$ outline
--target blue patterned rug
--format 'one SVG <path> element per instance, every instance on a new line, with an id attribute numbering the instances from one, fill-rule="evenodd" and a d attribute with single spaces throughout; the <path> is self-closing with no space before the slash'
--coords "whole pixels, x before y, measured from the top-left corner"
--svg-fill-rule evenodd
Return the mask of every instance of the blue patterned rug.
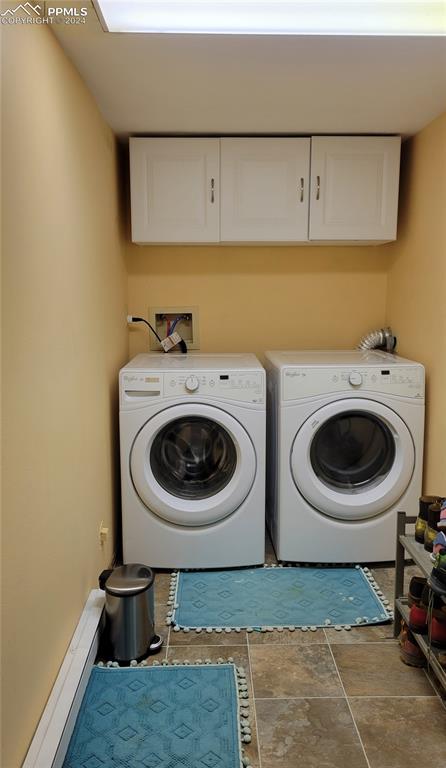
<path id="1" fill-rule="evenodd" d="M 171 606 L 166 622 L 174 624 L 174 630 L 181 628 L 211 631 L 246 628 L 250 630 L 270 630 L 274 628 L 309 629 L 333 625 L 336 629 L 349 628 L 353 625 L 382 623 L 391 620 L 392 614 L 388 607 L 389 601 L 385 599 L 369 570 L 357 567 L 271 567 L 217 571 L 183 572 L 173 575 L 169 602 Z"/>
<path id="2" fill-rule="evenodd" d="M 93 667 L 64 763 L 65 768 L 240 768 L 242 758 L 239 737 L 238 702 L 236 674 L 233 664 L 220 665 L 109 669 Z"/>

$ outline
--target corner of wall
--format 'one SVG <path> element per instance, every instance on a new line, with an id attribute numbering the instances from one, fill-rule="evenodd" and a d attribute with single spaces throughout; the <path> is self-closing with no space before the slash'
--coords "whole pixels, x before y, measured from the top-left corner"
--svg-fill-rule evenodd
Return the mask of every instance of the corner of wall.
<path id="1" fill-rule="evenodd" d="M 446 288 L 446 172 L 446 112 L 403 144 L 398 240 L 392 248 L 392 257 L 389 263 L 386 317 L 398 338 L 398 353 L 423 363 L 426 369 L 426 427 L 424 477 L 424 492 L 443 495 L 446 491 L 443 486 L 446 473 L 443 445 L 444 434 L 446 427 L 446 409 L 443 393 L 446 370 L 446 317 L 441 304 Z"/>

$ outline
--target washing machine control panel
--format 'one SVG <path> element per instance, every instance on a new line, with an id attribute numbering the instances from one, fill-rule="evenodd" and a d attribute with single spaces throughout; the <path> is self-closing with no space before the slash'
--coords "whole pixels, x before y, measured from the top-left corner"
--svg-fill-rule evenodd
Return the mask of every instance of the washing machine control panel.
<path id="1" fill-rule="evenodd" d="M 294 400 L 314 396 L 334 393 L 363 392 L 389 394 L 397 396 L 424 399 L 424 369 L 422 365 L 408 366 L 393 365 L 387 368 L 360 366 L 356 367 L 324 368 L 291 367 L 283 369 L 282 376 L 282 396 L 284 400 Z"/>
<path id="2" fill-rule="evenodd" d="M 213 397 L 225 400 L 258 403 L 263 403 L 265 394 L 265 378 L 263 373 L 258 371 L 226 372 L 215 371 L 207 372 L 197 371 L 196 373 L 175 371 L 171 373 L 164 373 L 164 397 L 178 397 L 184 395 L 198 395 L 204 397 Z"/>
<path id="3" fill-rule="evenodd" d="M 199 381 L 197 377 L 198 376 L 190 376 L 186 379 L 185 383 L 185 387 L 188 392 L 194 392 L 199 389 Z"/>

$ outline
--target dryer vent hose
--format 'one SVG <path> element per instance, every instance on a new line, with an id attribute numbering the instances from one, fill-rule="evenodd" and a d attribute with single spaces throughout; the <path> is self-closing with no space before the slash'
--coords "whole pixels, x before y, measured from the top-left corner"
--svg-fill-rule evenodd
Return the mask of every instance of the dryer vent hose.
<path id="1" fill-rule="evenodd" d="M 373 331 L 362 337 L 357 347 L 358 350 L 365 351 L 375 349 L 382 349 L 388 352 L 392 352 L 395 350 L 397 342 L 397 338 L 394 336 L 390 327 L 386 327 L 378 330 Z"/>

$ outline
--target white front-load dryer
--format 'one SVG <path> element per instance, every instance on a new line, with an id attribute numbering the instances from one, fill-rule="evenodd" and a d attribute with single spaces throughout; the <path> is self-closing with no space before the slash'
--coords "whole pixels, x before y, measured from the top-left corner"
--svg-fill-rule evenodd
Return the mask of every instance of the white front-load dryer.
<path id="1" fill-rule="evenodd" d="M 267 352 L 268 410 L 267 508 L 268 524 L 278 558 L 285 561 L 325 562 L 370 562 L 394 560 L 396 545 L 396 514 L 399 509 L 415 515 L 421 491 L 424 425 L 424 369 L 422 365 L 387 353 L 376 351 Z"/>
<path id="2" fill-rule="evenodd" d="M 120 427 L 123 541 L 124 562 L 137 562 L 160 568 L 211 568 L 260 564 L 264 561 L 265 493 L 265 440 L 266 422 L 265 371 L 255 357 L 249 354 L 225 355 L 155 353 L 139 355 L 120 371 Z"/>

